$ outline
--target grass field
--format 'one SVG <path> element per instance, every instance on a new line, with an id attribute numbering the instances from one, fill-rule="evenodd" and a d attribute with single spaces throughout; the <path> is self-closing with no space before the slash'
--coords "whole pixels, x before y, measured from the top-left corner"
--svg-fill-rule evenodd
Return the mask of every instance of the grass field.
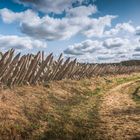
<path id="1" fill-rule="evenodd" d="M 130 98 L 135 104 L 135 110 L 132 109 L 132 112 L 137 112 L 137 119 L 134 120 L 137 125 L 137 127 L 135 128 L 128 128 L 129 131 L 135 129 L 136 129 L 136 132 L 140 132 L 138 128 L 140 125 L 140 111 L 139 107 L 140 103 L 140 80 L 139 82 L 140 76 L 139 72 L 131 75 L 127 75 L 99 77 L 89 79 L 85 79 L 78 81 L 71 80 L 67 80 L 57 81 L 51 82 L 43 86 L 28 86 L 16 87 L 12 89 L 1 89 L 0 93 L 0 138 L 3 140 L 21 139 L 26 140 L 30 139 L 37 140 L 94 140 L 111 139 L 111 138 L 104 129 L 108 128 L 107 122 L 103 122 L 102 117 L 99 110 L 102 110 L 102 104 L 104 104 L 104 100 L 109 94 L 107 94 L 110 90 L 120 85 L 131 82 L 133 83 L 128 86 L 127 85 L 124 89 L 123 85 L 119 91 L 122 94 L 127 94 Z M 140 136 L 137 134 L 133 133 L 128 137 L 124 137 L 124 139 L 135 138 Z M 111 127 L 113 127 L 112 131 L 113 131 L 118 127 L 117 131 L 121 125 L 117 125 Z M 107 106 L 110 104 L 106 103 L 105 104 Z M 120 140 L 123 136 L 120 135 Z M 113 136 L 113 132 L 110 133 L 112 134 Z M 115 95 L 114 98 L 115 101 Z"/>

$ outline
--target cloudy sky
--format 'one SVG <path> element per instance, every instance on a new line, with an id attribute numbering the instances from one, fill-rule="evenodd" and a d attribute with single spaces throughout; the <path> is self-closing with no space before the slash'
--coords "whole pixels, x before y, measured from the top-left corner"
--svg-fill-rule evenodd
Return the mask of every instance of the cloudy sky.
<path id="1" fill-rule="evenodd" d="M 24 53 L 35 53 L 39 50 L 44 50 L 48 54 L 52 51 L 56 57 L 63 51 L 65 57 L 69 57 L 76 58 L 81 62 L 100 62 L 98 63 L 107 62 L 117 62 L 125 60 L 134 59 L 140 59 L 140 20 L 139 16 L 140 10 L 140 0 L 0 0 L 0 50 L 4 51 L 13 48 Z"/>

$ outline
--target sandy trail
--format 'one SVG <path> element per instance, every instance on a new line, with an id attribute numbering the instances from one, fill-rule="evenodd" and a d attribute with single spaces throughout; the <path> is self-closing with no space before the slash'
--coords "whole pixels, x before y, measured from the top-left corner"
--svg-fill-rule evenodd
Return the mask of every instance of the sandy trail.
<path id="1" fill-rule="evenodd" d="M 121 92 L 121 91 L 129 86 L 135 82 L 127 82 L 127 83 L 120 85 L 112 89 L 107 93 L 104 96 L 103 94 L 102 102 L 99 113 L 101 121 L 100 127 L 101 133 L 102 133 L 104 137 L 103 139 L 106 140 L 140 140 L 140 108 L 137 107 L 136 104 L 126 92 L 126 94 Z"/>

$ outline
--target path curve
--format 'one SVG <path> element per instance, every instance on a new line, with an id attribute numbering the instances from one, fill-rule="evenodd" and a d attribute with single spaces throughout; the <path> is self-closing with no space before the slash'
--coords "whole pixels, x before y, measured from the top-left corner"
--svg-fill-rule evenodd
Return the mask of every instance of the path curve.
<path id="1" fill-rule="evenodd" d="M 101 120 L 100 129 L 104 137 L 103 139 L 106 140 L 140 140 L 140 109 L 136 107 L 136 103 L 132 100 L 129 94 L 122 93 L 121 90 L 126 88 L 132 84 L 136 82 L 137 81 L 131 81 L 133 82 L 128 82 L 120 85 L 112 89 L 107 93 L 103 95 L 102 102 L 99 111 L 99 115 Z"/>

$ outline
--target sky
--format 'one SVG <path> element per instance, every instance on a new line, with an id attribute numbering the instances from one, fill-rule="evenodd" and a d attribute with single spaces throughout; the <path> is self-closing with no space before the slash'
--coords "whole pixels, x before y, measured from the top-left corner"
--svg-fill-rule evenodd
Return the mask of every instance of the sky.
<path id="1" fill-rule="evenodd" d="M 0 50 L 3 51 L 13 48 L 18 52 L 27 53 L 37 53 L 37 51 L 45 51 L 46 55 L 52 52 L 56 57 L 61 53 L 66 57 L 77 58 L 78 62 L 97 63 L 107 63 L 118 62 L 126 60 L 136 59 L 140 59 L 140 20 L 139 16 L 140 10 L 139 6 L 140 4 L 140 0 L 0 0 Z"/>

